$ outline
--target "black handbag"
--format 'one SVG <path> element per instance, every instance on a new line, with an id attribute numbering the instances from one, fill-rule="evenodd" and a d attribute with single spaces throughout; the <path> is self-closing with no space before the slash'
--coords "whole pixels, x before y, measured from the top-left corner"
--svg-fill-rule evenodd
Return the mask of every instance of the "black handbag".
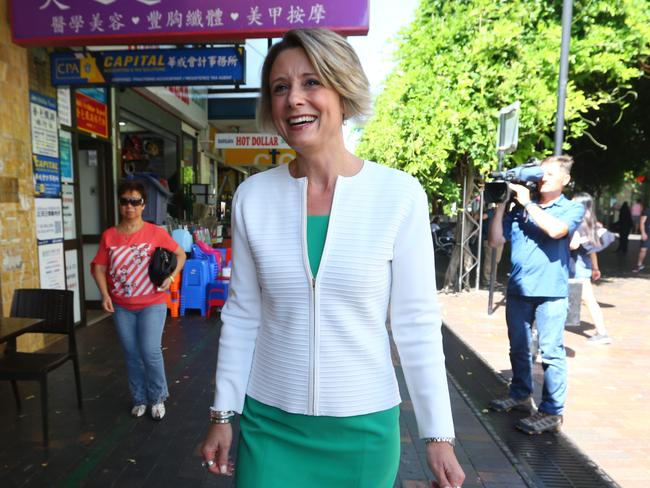
<path id="1" fill-rule="evenodd" d="M 177 265 L 177 258 L 174 253 L 161 247 L 157 247 L 154 252 L 151 258 L 148 271 L 149 272 L 149 276 L 154 285 L 160 287 L 166 278 L 168 278 L 174 271 Z"/>

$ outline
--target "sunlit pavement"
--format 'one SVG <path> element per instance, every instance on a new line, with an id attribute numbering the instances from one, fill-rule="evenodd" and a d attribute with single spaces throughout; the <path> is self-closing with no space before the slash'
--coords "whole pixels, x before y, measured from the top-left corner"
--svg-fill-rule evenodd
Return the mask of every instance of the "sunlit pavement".
<path id="1" fill-rule="evenodd" d="M 618 483 L 625 488 L 647 487 L 650 483 L 650 421 L 648 415 L 648 404 L 650 397 L 650 266 L 637 275 L 630 272 L 636 261 L 639 245 L 638 237 L 631 241 L 627 257 L 614 252 L 616 244 L 599 254 L 603 277 L 594 289 L 605 317 L 605 324 L 614 343 L 607 345 L 591 345 L 586 339 L 595 332 L 588 311 L 582 306 L 580 327 L 567 327 L 565 338 L 569 369 L 569 391 L 564 420 L 563 433 Z M 492 315 L 487 315 L 488 291 L 481 290 L 456 294 L 440 294 L 444 323 L 489 364 L 493 370 L 507 378 L 511 375 L 510 368 L 503 293 L 499 291 L 495 296 L 496 309 Z M 541 393 L 541 365 L 538 364 L 535 377 L 537 402 Z M 506 282 L 505 272 L 509 268 L 506 255 L 499 267 L 500 281 Z"/>

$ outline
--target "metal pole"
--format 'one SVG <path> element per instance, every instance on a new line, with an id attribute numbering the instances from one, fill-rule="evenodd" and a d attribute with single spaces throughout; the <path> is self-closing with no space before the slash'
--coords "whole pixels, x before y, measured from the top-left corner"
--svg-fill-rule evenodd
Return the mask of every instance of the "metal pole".
<path id="1" fill-rule="evenodd" d="M 494 292 L 494 286 L 496 279 L 496 254 L 497 252 L 495 248 L 492 248 L 490 254 L 491 270 L 489 286 L 488 307 L 487 313 L 490 315 L 492 314 L 494 310 L 493 306 Z M 498 151 L 498 170 L 501 171 L 503 166 L 504 155 L 504 151 Z M 488 230 L 488 239 L 489 237 L 489 228 Z"/>
<path id="2" fill-rule="evenodd" d="M 458 291 L 461 292 L 463 291 L 463 284 L 462 282 L 464 270 L 464 249 L 465 227 L 465 219 L 464 215 L 465 209 L 467 189 L 467 175 L 465 175 L 464 180 L 462 202 L 463 207 L 461 213 L 462 222 L 461 220 L 460 255 L 460 261 L 458 279 Z"/>
<path id="3" fill-rule="evenodd" d="M 482 254 L 483 240 L 484 236 L 482 235 L 483 223 L 482 225 L 483 220 L 484 204 L 484 191 L 480 191 L 480 203 L 478 223 L 479 227 L 478 238 L 477 263 L 476 272 L 475 288 L 477 292 L 480 288 L 481 264 Z"/>
<path id="4" fill-rule="evenodd" d="M 566 94 L 566 90 L 568 81 L 569 55 L 570 36 L 572 16 L 572 8 L 573 0 L 563 0 L 562 25 L 562 32 L 560 66 L 558 85 L 557 106 L 555 136 L 554 155 L 562 155 L 562 150 Z"/>

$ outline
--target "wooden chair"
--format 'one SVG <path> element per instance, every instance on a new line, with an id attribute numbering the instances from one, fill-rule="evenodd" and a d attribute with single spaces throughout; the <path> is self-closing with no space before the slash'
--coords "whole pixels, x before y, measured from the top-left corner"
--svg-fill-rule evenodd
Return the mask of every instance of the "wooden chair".
<path id="1" fill-rule="evenodd" d="M 67 290 L 43 289 L 18 289 L 14 291 L 11 309 L 11 317 L 27 317 L 44 319 L 43 323 L 29 332 L 60 334 L 68 335 L 68 345 L 67 352 L 20 352 L 13 350 L 6 350 L 4 356 L 0 357 L 0 380 L 7 380 L 11 381 L 17 408 L 21 411 L 21 403 L 16 381 L 36 381 L 40 382 L 43 432 L 43 442 L 46 447 L 49 441 L 48 430 L 48 399 L 47 374 L 70 360 L 73 364 L 75 377 L 78 407 L 82 409 L 82 398 L 78 356 L 75 338 L 73 306 L 73 291 Z"/>

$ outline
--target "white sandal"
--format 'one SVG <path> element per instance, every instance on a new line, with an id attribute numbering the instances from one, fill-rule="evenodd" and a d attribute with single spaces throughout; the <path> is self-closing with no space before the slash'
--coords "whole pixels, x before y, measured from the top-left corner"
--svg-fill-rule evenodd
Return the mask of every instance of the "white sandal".
<path id="1" fill-rule="evenodd" d="M 166 412 L 164 403 L 162 402 L 157 404 L 156 404 L 151 407 L 151 414 L 152 418 L 156 420 L 160 420 L 164 417 Z"/>
<path id="2" fill-rule="evenodd" d="M 131 411 L 131 415 L 136 418 L 142 417 L 145 414 L 146 410 L 146 405 L 142 404 L 133 406 Z"/>

